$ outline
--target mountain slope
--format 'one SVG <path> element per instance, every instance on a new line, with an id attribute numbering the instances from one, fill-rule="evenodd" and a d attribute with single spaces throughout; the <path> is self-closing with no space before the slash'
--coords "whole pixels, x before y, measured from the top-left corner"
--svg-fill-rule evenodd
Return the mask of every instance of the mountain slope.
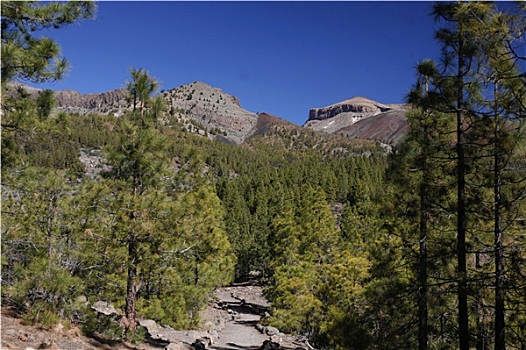
<path id="1" fill-rule="evenodd" d="M 341 128 L 334 133 L 337 134 L 356 139 L 364 139 L 380 141 L 380 142 L 388 144 L 395 144 L 399 142 L 407 132 L 409 128 L 404 111 L 398 110 L 391 110 L 371 117 L 359 120 L 351 125 Z"/>
<path id="2" fill-rule="evenodd" d="M 353 98 L 328 106 L 321 108 L 314 108 L 310 110 L 309 118 L 304 126 L 311 129 L 358 139 L 376 140 L 386 144 L 397 143 L 404 134 L 407 129 L 407 123 L 404 115 L 408 106 L 392 104 L 384 104 L 362 97 L 353 97 Z"/>

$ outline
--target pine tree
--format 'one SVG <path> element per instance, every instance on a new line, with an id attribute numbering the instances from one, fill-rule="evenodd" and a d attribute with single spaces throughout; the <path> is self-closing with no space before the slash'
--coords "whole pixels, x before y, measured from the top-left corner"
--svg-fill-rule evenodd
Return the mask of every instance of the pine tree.
<path id="1" fill-rule="evenodd" d="M 269 294 L 273 302 L 271 323 L 284 330 L 296 333 L 306 334 L 310 339 L 322 344 L 326 341 L 326 335 L 322 334 L 321 325 L 325 318 L 331 302 L 326 295 L 331 279 L 328 271 L 335 261 L 340 237 L 334 222 L 334 218 L 329 209 L 322 189 L 304 185 L 302 193 L 296 208 L 293 201 L 285 201 L 282 213 L 272 222 L 276 241 L 274 247 L 275 254 L 271 259 L 270 264 L 273 269 L 274 284 L 269 290 Z"/>
<path id="2" fill-rule="evenodd" d="M 41 120 L 45 120 L 50 116 L 51 112 L 55 105 L 54 92 L 48 89 L 47 88 L 39 93 L 36 103 L 39 117 Z"/>
<path id="3" fill-rule="evenodd" d="M 42 5 L 34 1 L 3 1 L 1 5 L 2 19 L 2 50 L 1 78 L 3 88 L 5 82 L 19 79 L 34 82 L 42 82 L 61 79 L 67 67 L 67 61 L 60 57 L 60 47 L 51 39 L 43 36 L 35 35 L 35 33 L 46 29 L 57 29 L 86 18 L 93 17 L 96 7 L 92 1 L 73 1 L 65 3 L 54 2 Z"/>
<path id="4" fill-rule="evenodd" d="M 420 143 L 421 147 L 420 167 L 422 174 L 422 179 L 419 188 L 420 207 L 419 210 L 420 213 L 419 228 L 418 295 L 418 318 L 419 322 L 418 333 L 419 350 L 426 350 L 428 347 L 428 311 L 427 307 L 428 301 L 428 274 L 427 267 L 428 261 L 427 241 L 429 232 L 428 227 L 430 216 L 430 182 L 430 139 L 431 131 L 425 121 L 426 117 L 429 118 L 427 110 L 421 110 L 422 119 L 422 123 L 415 128 L 421 132 L 422 139 Z M 417 67 L 419 77 L 422 81 L 418 83 L 424 85 L 424 98 L 428 97 L 429 89 L 429 82 L 436 73 L 436 68 L 434 62 L 428 60 L 420 63 Z"/>
<path id="5" fill-rule="evenodd" d="M 419 349 L 428 349 L 429 341 L 429 286 L 431 277 L 429 274 L 430 256 L 434 253 L 429 250 L 428 241 L 436 238 L 431 236 L 443 215 L 441 208 L 448 208 L 447 174 L 440 170 L 449 168 L 451 135 L 454 129 L 448 115 L 432 109 L 434 86 L 438 73 L 436 64 L 430 60 L 424 60 L 416 65 L 417 75 L 417 81 L 407 98 L 412 107 L 407 115 L 410 128 L 408 135 L 396 148 L 391 158 L 390 177 L 401 191 L 395 198 L 403 205 L 392 214 L 403 217 L 413 218 L 418 221 L 418 256 L 416 266 L 416 270 L 418 289 L 417 293 L 418 307 L 418 329 Z M 407 191 L 408 186 L 412 191 Z"/>
<path id="6" fill-rule="evenodd" d="M 118 181 L 114 189 L 117 193 L 116 202 L 121 209 L 116 209 L 121 213 L 117 218 L 117 222 L 123 225 L 119 230 L 124 234 L 123 241 L 127 247 L 127 285 L 126 289 L 125 326 L 127 330 L 135 330 L 137 318 L 138 267 L 140 259 L 140 245 L 148 240 L 150 233 L 142 228 L 147 224 L 142 224 L 142 219 L 150 216 L 148 207 L 144 207 L 145 202 L 149 203 L 147 195 L 153 195 L 152 202 L 155 198 L 155 187 L 163 176 L 168 163 L 163 151 L 164 143 L 162 138 L 151 127 L 145 120 L 144 109 L 156 87 L 155 79 L 151 78 L 148 74 L 141 69 L 131 71 L 133 80 L 128 83 L 130 94 L 140 102 L 140 114 L 133 110 L 130 121 L 123 120 L 120 125 L 122 134 L 118 147 L 108 150 L 108 160 L 113 169 L 109 174 L 113 179 L 123 181 L 121 185 Z M 125 188 L 128 183 L 129 193 Z M 150 202 L 151 207 L 154 207 L 154 203 Z"/>
<path id="7" fill-rule="evenodd" d="M 235 261 L 225 229 L 223 208 L 214 190 L 209 184 L 195 149 L 189 156 L 189 166 L 174 172 L 169 166 L 167 147 L 169 143 L 154 126 L 152 120 L 158 111 L 151 105 L 149 95 L 154 90 L 140 88 L 145 81 L 150 88 L 155 84 L 155 80 L 142 70 L 136 70 L 129 87 L 131 96 L 136 96 L 139 109 L 122 118 L 114 130 L 120 135 L 115 146 L 106 147 L 106 157 L 111 168 L 105 175 L 104 185 L 107 189 L 101 194 L 108 210 L 102 229 L 114 254 L 123 257 L 125 264 L 116 288 L 118 305 L 124 307 L 125 316 L 123 324 L 128 334 L 134 331 L 139 316 L 153 318 L 176 327 L 191 327 L 196 325 L 201 307 L 205 304 L 208 295 L 215 287 L 231 282 Z"/>
<path id="8" fill-rule="evenodd" d="M 151 104 L 152 99 L 151 95 L 159 88 L 159 83 L 149 75 L 149 73 L 141 68 L 139 69 L 131 68 L 130 73 L 133 79 L 127 83 L 127 88 L 130 94 L 130 98 L 133 102 L 133 109 L 134 113 L 139 108 L 139 115 L 143 124 L 145 123 L 144 116 L 145 109 Z M 155 121 L 159 115 L 159 111 L 163 108 L 161 104 L 160 99 L 156 99 L 156 103 L 153 115 Z"/>
<path id="9" fill-rule="evenodd" d="M 483 131 L 491 149 L 490 154 L 492 173 L 488 178 L 493 178 L 493 183 L 488 185 L 493 190 L 492 212 L 494 243 L 495 277 L 495 327 L 494 331 L 495 341 L 495 349 L 502 350 L 506 348 L 505 323 L 505 288 L 505 231 L 510 222 L 505 222 L 505 211 L 516 203 L 516 198 L 506 199 L 504 192 L 507 180 L 505 177 L 508 170 L 507 164 L 514 153 L 520 139 L 520 128 L 512 125 L 526 116 L 525 108 L 526 82 L 525 73 L 520 71 L 518 63 L 526 58 L 517 57 L 515 51 L 518 45 L 525 45 L 520 39 L 526 25 L 524 17 L 519 14 L 499 12 L 495 6 L 485 6 L 477 14 L 477 20 L 469 30 L 483 56 L 483 66 L 478 72 L 479 78 L 484 84 L 484 89 L 477 101 L 477 108 L 481 119 L 486 121 L 487 129 Z"/>
<path id="10" fill-rule="evenodd" d="M 41 123 L 49 114 L 53 105 L 49 90 L 44 90 L 40 95 L 36 104 L 21 88 L 14 93 L 8 93 L 8 89 L 14 90 L 6 83 L 16 81 L 27 81 L 37 83 L 61 79 L 68 66 L 67 61 L 61 56 L 59 45 L 50 38 L 43 36 L 40 32 L 50 29 L 58 29 L 86 18 L 93 18 L 96 8 L 95 3 L 90 1 L 74 1 L 66 3 L 57 2 L 44 4 L 33 1 L 1 1 L 1 98 L 2 118 L 1 122 L 2 132 L 2 169 L 8 166 L 16 166 L 25 161 L 24 147 L 34 131 L 42 127 Z"/>
<path id="11" fill-rule="evenodd" d="M 520 35 L 524 29 L 522 16 L 515 17 L 499 13 L 491 3 L 450 3 L 434 5 L 435 17 L 445 22 L 447 26 L 436 33 L 436 37 L 442 45 L 441 65 L 431 79 L 420 84 L 422 90 L 427 91 L 425 100 L 420 98 L 421 93 L 413 91 L 419 106 L 431 111 L 435 116 L 439 113 L 451 114 L 456 121 L 455 157 L 457 204 L 454 211 L 457 219 L 457 283 L 459 348 L 464 350 L 469 348 L 471 336 L 469 321 L 468 295 L 470 281 L 477 281 L 476 302 L 474 306 L 477 322 L 477 348 L 483 349 L 488 342 L 484 300 L 488 296 L 483 265 L 479 263 L 479 257 L 487 253 L 488 240 L 483 235 L 490 217 L 493 222 L 495 257 L 495 346 L 500 349 L 505 347 L 504 284 L 504 245 L 502 220 L 504 207 L 509 208 L 511 202 L 505 202 L 503 195 L 503 174 L 509 159 L 513 157 L 520 133 L 509 132 L 512 124 L 521 125 L 518 121 L 524 113 L 524 73 L 517 71 L 518 63 L 522 58 L 517 53 Z M 476 276 L 468 276 L 468 253 L 475 253 Z M 488 191 L 491 187 L 494 199 L 489 200 Z M 486 203 L 493 203 L 491 211 L 487 209 Z M 492 185 L 484 178 L 484 174 L 492 181 Z M 487 163 L 487 159 L 492 159 L 492 164 Z M 492 169 L 491 175 L 486 171 Z"/>
<path id="12" fill-rule="evenodd" d="M 448 3 L 446 4 L 435 4 L 434 9 L 435 17 L 445 22 L 447 26 L 437 31 L 436 38 L 442 45 L 442 60 L 444 64 L 444 70 L 437 84 L 440 96 L 435 101 L 440 101 L 441 106 L 437 108 L 437 103 L 432 107 L 447 113 L 454 113 L 456 121 L 456 138 L 455 142 L 457 185 L 457 206 L 456 210 L 457 222 L 457 262 L 458 330 L 460 350 L 469 350 L 470 338 L 468 299 L 467 250 L 466 240 L 467 234 L 467 197 L 466 178 L 468 170 L 468 156 L 466 152 L 466 145 L 465 134 L 468 127 L 469 119 L 473 117 L 470 107 L 473 101 L 473 96 L 476 92 L 477 85 L 474 81 L 473 70 L 479 57 L 477 49 L 467 32 L 477 10 L 476 5 L 460 3 Z"/>

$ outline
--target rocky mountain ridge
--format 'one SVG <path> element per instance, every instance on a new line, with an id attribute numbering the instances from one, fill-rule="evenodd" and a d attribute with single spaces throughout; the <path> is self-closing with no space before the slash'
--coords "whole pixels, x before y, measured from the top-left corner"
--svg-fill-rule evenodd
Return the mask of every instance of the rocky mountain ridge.
<path id="1" fill-rule="evenodd" d="M 107 92 L 97 93 L 83 94 L 77 91 L 71 90 L 66 90 L 54 91 L 55 102 L 56 102 L 54 113 L 62 111 L 69 113 L 83 115 L 92 113 L 99 114 L 112 114 L 117 116 L 122 114 L 126 110 L 131 108 L 131 103 L 127 100 L 128 93 L 126 89 L 116 89 Z M 9 95 L 14 95 L 18 89 L 23 89 L 28 95 L 36 97 L 43 90 L 23 84 L 15 82 L 10 84 L 8 92 Z"/>
<path id="2" fill-rule="evenodd" d="M 167 105 L 167 118 L 175 118 L 186 130 L 230 143 L 240 144 L 250 137 L 264 133 L 269 127 L 269 115 L 265 113 L 257 114 L 242 108 L 238 98 L 205 83 L 198 81 L 169 90 L 164 90 L 160 93 Z M 354 97 L 347 100 L 324 107 L 310 109 L 307 122 L 301 128 L 358 139 L 374 140 L 387 144 L 397 143 L 408 129 L 405 114 L 409 107 L 402 105 L 381 103 L 362 97 Z M 131 102 L 127 97 L 127 89 L 118 89 L 98 94 L 83 94 L 71 90 L 55 91 L 56 106 L 55 110 L 81 114 L 107 114 L 118 116 L 131 109 Z M 28 94 L 35 96 L 42 90 L 15 83 L 14 88 L 24 88 Z M 299 126 L 272 115 L 271 122 L 284 124 L 294 128 Z"/>
<path id="3" fill-rule="evenodd" d="M 127 99 L 128 93 L 126 89 L 118 89 L 97 94 L 82 94 L 76 91 L 70 90 L 57 91 L 55 94 L 58 109 L 71 113 L 87 114 L 95 112 L 103 114 L 109 114 L 120 115 L 125 110 L 130 108 L 130 103 Z"/>
<path id="4" fill-rule="evenodd" d="M 324 120 L 332 118 L 343 113 L 353 113 L 353 115 L 366 115 L 371 114 L 373 115 L 378 113 L 387 111 L 391 109 L 389 106 L 371 100 L 364 97 L 359 96 L 322 108 L 312 108 L 309 113 L 309 117 L 308 121 L 317 120 Z"/>

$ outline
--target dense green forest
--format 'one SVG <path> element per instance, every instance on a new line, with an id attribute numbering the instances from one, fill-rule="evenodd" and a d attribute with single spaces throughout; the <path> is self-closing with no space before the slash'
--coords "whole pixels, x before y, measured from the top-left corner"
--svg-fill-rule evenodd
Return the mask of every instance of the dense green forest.
<path id="1" fill-rule="evenodd" d="M 442 27 L 435 34 L 443 49 L 439 61 L 426 60 L 416 63 L 416 80 L 407 98 L 413 109 L 407 114 L 410 132 L 390 153 L 374 142 L 350 140 L 283 125 L 248 139 L 241 145 L 227 144 L 185 131 L 156 95 L 160 83 L 144 69 L 132 69 L 127 87 L 132 107 L 124 116 L 53 114 L 53 92 L 44 89 L 35 100 L 22 90 L 7 92 L 11 80 L 39 82 L 61 78 L 66 65 L 55 42 L 34 35 L 44 28 L 58 28 L 91 16 L 95 9 L 92 2 L 46 4 L 2 1 L 2 304 L 15 307 L 26 321 L 47 327 L 59 322 L 79 324 L 87 335 L 96 331 L 112 338 L 141 339 L 137 318 L 150 318 L 178 329 L 198 326 L 200 313 L 214 288 L 250 278 L 256 272 L 272 304 L 267 323 L 287 332 L 304 335 L 315 347 L 339 349 L 526 349 L 526 75 L 523 37 L 526 26 L 524 2 L 505 13 L 489 2 L 438 3 L 433 6 L 434 15 Z M 100 300 L 111 302 L 123 315 L 120 324 L 98 318 L 89 305 Z"/>

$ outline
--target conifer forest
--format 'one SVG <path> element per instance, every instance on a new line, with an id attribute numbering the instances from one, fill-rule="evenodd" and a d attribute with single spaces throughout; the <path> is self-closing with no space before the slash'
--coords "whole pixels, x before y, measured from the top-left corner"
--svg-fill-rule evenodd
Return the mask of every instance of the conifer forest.
<path id="1" fill-rule="evenodd" d="M 215 288 L 258 277 L 272 306 L 263 322 L 291 334 L 302 334 L 318 349 L 517 349 L 526 350 L 526 9 L 524 1 L 503 9 L 491 2 L 430 2 L 433 13 L 428 19 L 441 25 L 434 38 L 442 47 L 438 59 L 415 62 L 415 80 L 406 97 L 409 130 L 402 141 L 387 149 L 377 142 L 325 135 L 296 126 L 280 126 L 235 145 L 187 131 L 158 95 L 160 82 L 144 68 L 132 68 L 126 85 L 131 108 L 122 116 L 56 112 L 53 91 L 44 89 L 36 98 L 10 86 L 17 81 L 35 83 L 61 79 L 67 67 L 58 43 L 37 34 L 46 28 L 56 30 L 94 16 L 96 4 L 84 1 L 49 3 L 2 1 L 1 239 L 2 305 L 16 308 L 26 322 L 48 326 L 60 322 L 78 325 L 86 335 L 98 332 L 133 340 L 141 336 L 138 318 L 148 318 L 177 329 L 191 329 L 200 323 L 199 315 Z M 97 317 L 87 302 L 108 301 L 124 315 L 118 325 Z M 97 171 L 89 174 L 79 155 L 84 154 L 101 161 Z"/>

